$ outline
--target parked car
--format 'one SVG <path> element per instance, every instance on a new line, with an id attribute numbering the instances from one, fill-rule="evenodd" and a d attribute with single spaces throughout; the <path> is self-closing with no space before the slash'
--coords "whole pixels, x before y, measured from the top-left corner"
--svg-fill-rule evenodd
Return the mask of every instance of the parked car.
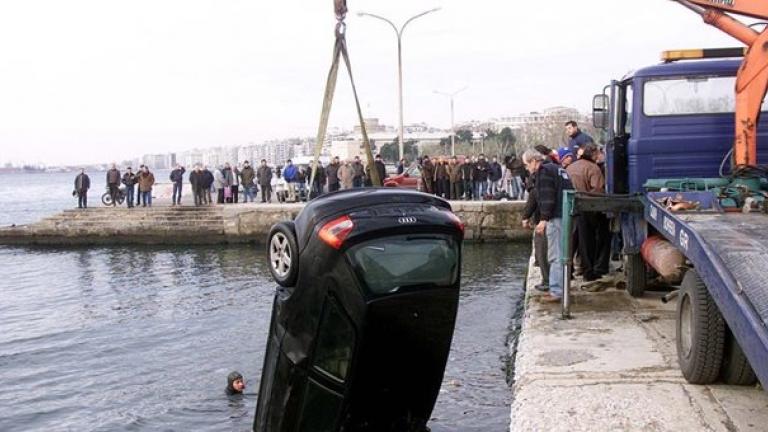
<path id="1" fill-rule="evenodd" d="M 402 174 L 394 174 L 384 179 L 383 184 L 386 187 L 398 187 L 418 190 L 422 190 L 422 179 L 420 167 L 417 163 L 414 163 L 406 169 Z"/>

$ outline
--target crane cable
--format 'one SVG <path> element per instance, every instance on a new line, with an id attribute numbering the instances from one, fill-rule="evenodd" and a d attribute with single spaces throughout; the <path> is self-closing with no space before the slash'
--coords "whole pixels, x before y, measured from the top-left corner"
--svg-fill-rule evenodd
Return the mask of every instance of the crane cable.
<path id="1" fill-rule="evenodd" d="M 334 0 L 335 12 L 337 22 L 335 30 L 335 40 L 332 63 L 327 78 L 325 91 L 315 147 L 310 180 L 310 191 L 313 186 L 317 170 L 317 165 L 325 139 L 337 81 L 340 57 L 343 57 L 350 79 L 360 125 L 363 144 L 372 182 L 373 186 L 381 186 L 381 180 L 374 166 L 374 160 L 354 80 L 345 37 L 346 29 L 345 19 L 347 11 L 346 0 Z"/>

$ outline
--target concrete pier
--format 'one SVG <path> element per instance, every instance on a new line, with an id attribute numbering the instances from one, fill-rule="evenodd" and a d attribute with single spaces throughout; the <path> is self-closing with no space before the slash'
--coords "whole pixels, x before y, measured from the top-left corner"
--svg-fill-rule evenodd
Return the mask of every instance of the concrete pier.
<path id="1" fill-rule="evenodd" d="M 167 206 L 127 208 L 97 207 L 85 209 L 71 209 L 29 225 L 0 228 L 0 244 L 34 245 L 152 244 L 263 243 L 273 223 L 286 220 L 293 220 L 303 207 L 303 204 L 254 204 L 250 203 L 196 207 L 186 206 L 171 207 Z M 521 217 L 524 202 L 465 202 L 451 202 L 454 212 L 466 223 L 466 240 L 476 241 L 519 240 L 529 238 L 530 232 L 521 228 Z"/>
<path id="2" fill-rule="evenodd" d="M 525 315 L 517 352 L 513 403 L 511 413 L 511 431 L 728 431 L 768 431 L 768 393 L 757 387 L 715 385 L 705 386 L 687 384 L 678 368 L 675 345 L 675 303 L 662 304 L 659 293 L 647 293 L 643 299 L 634 299 L 611 283 L 604 292 L 589 293 L 577 290 L 574 294 L 573 319 L 565 321 L 560 319 L 560 305 L 541 304 L 537 299 L 540 294 L 531 288 L 527 292 Z M 540 273 L 531 263 L 527 286 L 532 287 L 540 281 Z"/>

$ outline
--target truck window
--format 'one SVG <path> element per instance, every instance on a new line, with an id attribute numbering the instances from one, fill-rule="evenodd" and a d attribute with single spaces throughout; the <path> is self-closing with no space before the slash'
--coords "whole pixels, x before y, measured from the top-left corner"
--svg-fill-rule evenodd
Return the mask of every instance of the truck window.
<path id="1" fill-rule="evenodd" d="M 631 135 L 632 129 L 633 95 L 633 90 L 631 82 L 625 82 L 617 87 L 616 98 L 614 109 L 616 113 L 614 123 L 614 130 L 618 136 Z"/>
<path id="2" fill-rule="evenodd" d="M 646 116 L 661 116 L 707 114 L 722 114 L 733 113 L 735 109 L 735 77 L 731 76 L 696 76 L 694 77 L 680 77 L 669 79 L 658 79 L 647 81 L 644 85 L 643 111 Z M 766 105 L 764 101 L 762 111 L 766 111 Z"/>

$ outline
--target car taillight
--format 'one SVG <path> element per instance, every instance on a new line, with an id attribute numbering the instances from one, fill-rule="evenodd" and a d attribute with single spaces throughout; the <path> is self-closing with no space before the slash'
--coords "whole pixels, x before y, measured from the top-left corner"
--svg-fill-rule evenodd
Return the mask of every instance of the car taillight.
<path id="1" fill-rule="evenodd" d="M 346 238 L 354 228 L 354 222 L 346 215 L 326 223 L 320 230 L 318 235 L 324 242 L 333 248 L 339 250 Z"/>
<path id="2" fill-rule="evenodd" d="M 462 234 L 463 235 L 465 231 L 465 226 L 461 219 L 452 212 L 448 211 L 447 213 L 454 224 L 459 230 Z"/>

